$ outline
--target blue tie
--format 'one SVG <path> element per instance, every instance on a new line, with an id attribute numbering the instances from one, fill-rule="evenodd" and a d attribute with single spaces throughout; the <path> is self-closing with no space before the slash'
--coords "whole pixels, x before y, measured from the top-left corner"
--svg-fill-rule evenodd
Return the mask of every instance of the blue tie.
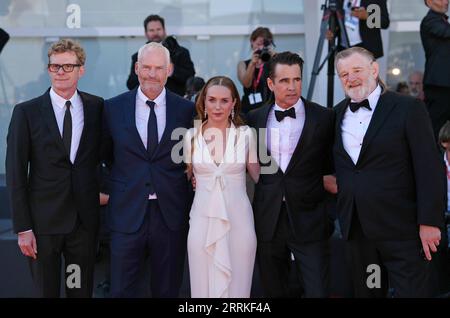
<path id="1" fill-rule="evenodd" d="M 155 103 L 153 101 L 147 100 L 146 103 L 150 108 L 150 113 L 148 121 L 147 132 L 147 152 L 149 153 L 150 157 L 152 157 L 157 147 L 158 143 L 158 137 L 157 120 L 154 108 L 155 107 Z"/>

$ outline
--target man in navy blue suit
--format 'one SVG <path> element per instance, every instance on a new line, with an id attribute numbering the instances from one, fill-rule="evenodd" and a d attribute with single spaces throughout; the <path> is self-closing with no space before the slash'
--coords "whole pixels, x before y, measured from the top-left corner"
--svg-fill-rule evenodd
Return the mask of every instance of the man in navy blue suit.
<path id="1" fill-rule="evenodd" d="M 139 51 L 135 69 L 140 84 L 137 88 L 106 101 L 104 113 L 104 135 L 102 154 L 111 167 L 111 172 L 107 182 L 110 195 L 108 217 L 108 222 L 111 232 L 111 297 L 137 297 L 141 268 L 146 255 L 150 257 L 151 292 L 153 297 L 177 297 L 181 286 L 186 244 L 190 196 L 183 163 L 177 163 L 171 157 L 172 148 L 181 140 L 172 140 L 172 132 L 177 128 L 189 128 L 192 124 L 194 108 L 192 103 L 163 88 L 171 71 L 169 51 L 160 44 L 152 42 L 143 46 Z"/>

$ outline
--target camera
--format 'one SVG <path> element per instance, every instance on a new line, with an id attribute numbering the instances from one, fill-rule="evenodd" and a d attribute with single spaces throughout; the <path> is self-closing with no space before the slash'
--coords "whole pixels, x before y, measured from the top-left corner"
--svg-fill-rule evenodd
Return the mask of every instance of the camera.
<path id="1" fill-rule="evenodd" d="M 264 42 L 264 47 L 261 49 L 256 50 L 255 53 L 259 55 L 260 59 L 264 62 L 268 62 L 271 58 L 270 48 L 271 44 L 272 44 L 270 40 L 265 39 Z"/>

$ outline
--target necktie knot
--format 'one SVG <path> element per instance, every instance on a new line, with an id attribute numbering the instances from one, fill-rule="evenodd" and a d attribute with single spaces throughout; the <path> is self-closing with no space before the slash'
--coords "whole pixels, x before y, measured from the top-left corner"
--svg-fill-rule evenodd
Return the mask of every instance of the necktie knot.
<path id="1" fill-rule="evenodd" d="M 290 117 L 295 119 L 296 117 L 295 109 L 296 108 L 292 107 L 287 110 L 283 111 L 277 110 L 275 110 L 275 116 L 278 122 L 282 121 L 285 117 Z"/>
<path id="2" fill-rule="evenodd" d="M 146 104 L 151 108 L 149 109 L 154 110 L 155 105 L 156 105 L 154 101 L 148 100 L 147 99 Z"/>
<path id="3" fill-rule="evenodd" d="M 70 100 L 67 100 L 65 103 L 65 105 L 66 109 L 70 109 L 71 105 L 72 105 Z"/>
<path id="4" fill-rule="evenodd" d="M 351 102 L 349 103 L 349 107 L 352 112 L 356 112 L 359 109 L 363 107 L 371 111 L 372 110 L 369 103 L 368 99 L 366 99 L 362 101 L 358 103 L 359 102 Z"/>

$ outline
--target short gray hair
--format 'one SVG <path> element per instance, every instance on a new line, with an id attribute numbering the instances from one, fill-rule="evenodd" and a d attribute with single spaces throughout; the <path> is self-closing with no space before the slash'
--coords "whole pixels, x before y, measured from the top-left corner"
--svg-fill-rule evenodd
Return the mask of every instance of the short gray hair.
<path id="1" fill-rule="evenodd" d="M 167 48 L 162 45 L 162 44 L 155 42 L 151 42 L 144 45 L 140 48 L 138 52 L 138 56 L 137 61 L 141 61 L 140 60 L 145 51 L 155 49 L 159 49 L 164 51 L 166 57 L 167 65 L 170 65 L 170 53 Z"/>
<path id="2" fill-rule="evenodd" d="M 364 48 L 360 47 L 353 47 L 346 49 L 337 53 L 335 57 L 335 66 L 337 69 L 337 65 L 340 60 L 343 59 L 347 58 L 357 53 L 365 57 L 370 61 L 372 62 L 376 61 L 376 60 L 374 56 L 371 52 Z"/>

